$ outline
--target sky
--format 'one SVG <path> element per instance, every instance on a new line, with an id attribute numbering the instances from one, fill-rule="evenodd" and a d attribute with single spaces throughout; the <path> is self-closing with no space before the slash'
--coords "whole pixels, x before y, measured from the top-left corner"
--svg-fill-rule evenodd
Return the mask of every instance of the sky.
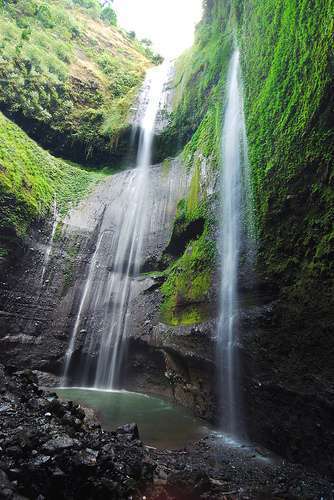
<path id="1" fill-rule="evenodd" d="M 194 28 L 201 17 L 202 9 L 202 0 L 114 0 L 113 5 L 117 13 L 119 25 L 129 31 L 135 31 L 138 39 L 147 38 L 152 40 L 154 49 L 166 58 L 172 58 L 178 55 L 192 44 L 193 40 Z"/>

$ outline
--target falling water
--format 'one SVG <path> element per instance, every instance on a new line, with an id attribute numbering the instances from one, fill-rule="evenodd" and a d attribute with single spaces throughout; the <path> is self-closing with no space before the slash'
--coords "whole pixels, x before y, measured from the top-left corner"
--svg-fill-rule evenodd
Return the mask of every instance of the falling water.
<path id="1" fill-rule="evenodd" d="M 240 269 L 240 261 L 241 253 L 246 252 L 249 230 L 247 226 L 250 198 L 250 185 L 247 149 L 247 140 L 244 115 L 240 69 L 240 55 L 237 49 L 231 59 L 228 77 L 228 87 L 227 102 L 224 119 L 222 139 L 222 156 L 223 170 L 221 187 L 222 205 L 221 251 L 222 259 L 222 269 L 219 326 L 218 328 L 219 352 L 221 371 L 221 391 L 222 425 L 224 431 L 234 436 L 238 435 L 242 432 L 241 419 L 241 404 L 239 392 L 239 377 L 237 347 L 239 305 L 238 294 L 238 276 Z"/>
<path id="2" fill-rule="evenodd" d="M 58 214 L 57 205 L 56 201 L 54 201 L 53 208 L 53 222 L 51 234 L 44 254 L 44 258 L 41 277 L 41 285 L 43 285 L 46 271 L 48 267 L 51 252 L 54 238 L 55 235 L 58 222 Z"/>
<path id="3" fill-rule="evenodd" d="M 128 329 L 133 278 L 139 274 L 142 261 L 142 251 L 145 233 L 150 220 L 149 174 L 152 157 L 152 146 L 158 114 L 163 105 L 162 101 L 163 91 L 169 72 L 169 65 L 165 64 L 149 71 L 140 97 L 138 111 L 134 124 L 139 130 L 139 138 L 136 169 L 129 173 L 118 194 L 120 203 L 117 209 L 117 228 L 109 220 L 108 206 L 101 225 L 100 236 L 90 266 L 80 302 L 65 361 L 65 379 L 68 374 L 77 339 L 88 305 L 90 310 L 95 311 L 103 304 L 103 325 L 98 335 L 87 336 L 85 350 L 90 353 L 97 351 L 94 386 L 98 388 L 114 388 L 118 385 Z M 107 270 L 98 284 L 97 274 L 104 265 Z M 105 249 L 109 245 L 108 264 L 102 261 L 106 259 Z"/>
<path id="4" fill-rule="evenodd" d="M 81 298 L 80 303 L 71 337 L 69 345 L 65 355 L 64 382 L 65 382 L 68 375 L 70 364 L 74 350 L 78 332 L 81 324 L 83 311 L 86 304 L 87 298 L 92 286 L 93 281 L 97 265 L 97 258 L 99 254 L 99 250 L 105 233 L 102 232 L 99 237 L 99 239 L 92 257 L 89 268 L 88 275 Z"/>

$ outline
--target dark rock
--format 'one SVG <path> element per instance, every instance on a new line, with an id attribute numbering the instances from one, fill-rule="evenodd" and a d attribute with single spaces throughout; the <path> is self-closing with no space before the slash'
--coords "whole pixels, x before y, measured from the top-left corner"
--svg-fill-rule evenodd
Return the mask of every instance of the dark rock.
<path id="1" fill-rule="evenodd" d="M 169 451 L 143 447 L 140 442 L 136 424 L 128 424 L 113 432 L 105 432 L 97 425 L 78 418 L 81 432 L 63 421 L 64 416 L 76 419 L 76 414 L 83 411 L 76 403 L 60 403 L 65 409 L 64 415 L 56 411 L 51 418 L 45 417 L 43 408 L 50 403 L 50 394 L 38 393 L 29 378 L 8 376 L 12 393 L 0 394 L 0 405 L 15 401 L 15 411 L 10 410 L 2 412 L 0 422 L 0 500 L 20 500 L 24 497 L 35 500 L 93 500 L 127 500 L 131 497 L 136 498 L 169 499 L 177 497 L 183 500 L 215 499 L 224 498 L 223 492 L 239 491 L 242 486 L 246 493 L 243 498 L 271 498 L 271 491 L 290 491 L 295 497 L 316 498 L 329 498 L 333 487 L 328 482 L 304 471 L 302 467 L 293 467 L 288 464 L 273 464 L 268 460 L 256 461 L 254 450 L 222 449 L 216 438 L 208 438 L 182 451 Z M 271 484 L 262 495 L 258 495 L 258 486 Z M 35 398 L 39 404 L 31 404 Z"/>
<path id="2" fill-rule="evenodd" d="M 97 458 L 99 454 L 99 452 L 87 448 L 87 449 L 79 451 L 78 453 L 74 455 L 73 460 L 74 463 L 79 466 L 93 467 L 97 465 Z"/>
<path id="3" fill-rule="evenodd" d="M 56 452 L 60 450 L 64 450 L 69 448 L 78 447 L 80 444 L 78 440 L 73 439 L 66 435 L 60 435 L 55 438 L 48 441 L 43 445 L 43 449 L 44 449 L 49 452 Z"/>
<path id="4" fill-rule="evenodd" d="M 123 434 L 131 436 L 132 439 L 139 439 L 139 433 L 137 424 L 133 423 L 129 424 L 127 424 L 122 426 L 118 428 L 116 432 L 119 434 Z"/>

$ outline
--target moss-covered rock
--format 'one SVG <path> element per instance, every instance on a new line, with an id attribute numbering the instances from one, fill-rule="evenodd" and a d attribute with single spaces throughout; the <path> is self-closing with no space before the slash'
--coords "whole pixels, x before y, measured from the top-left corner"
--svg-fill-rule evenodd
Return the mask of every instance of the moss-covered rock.
<path id="1" fill-rule="evenodd" d="M 328 326 L 333 321 L 333 245 L 334 187 L 333 160 L 334 156 L 333 97 L 333 71 L 334 59 L 332 46 L 334 2 L 318 0 L 312 2 L 291 0 L 284 2 L 253 0 L 234 0 L 223 2 L 213 0 L 205 3 L 204 17 L 197 30 L 195 46 L 179 59 L 176 72 L 174 108 L 170 127 L 165 133 L 165 141 L 183 148 L 184 164 L 196 170 L 190 185 L 188 203 L 192 205 L 197 196 L 196 165 L 198 154 L 207 160 L 210 172 L 219 171 L 222 124 L 224 109 L 227 69 L 233 46 L 238 43 L 241 51 L 247 127 L 257 226 L 259 237 L 258 273 L 281 290 L 281 317 L 287 324 L 300 326 L 311 321 Z M 318 300 L 313 300 L 315 288 Z M 179 142 L 174 139 L 180 133 Z"/>
<path id="2" fill-rule="evenodd" d="M 107 172 L 103 171 L 96 172 L 85 170 L 54 157 L 40 147 L 32 140 L 16 125 L 6 118 L 0 112 L 0 244 L 3 253 L 16 244 L 17 240 L 24 237 L 30 224 L 35 220 L 47 216 L 54 201 L 56 201 L 58 209 L 64 213 L 71 203 L 75 203 L 87 192 L 90 186 L 105 176 Z"/>
<path id="3" fill-rule="evenodd" d="M 240 6 L 238 25 L 244 75 L 247 128 L 261 242 L 261 263 L 269 277 L 278 283 L 284 292 L 283 306 L 285 319 L 298 325 L 307 324 L 310 320 L 323 322 L 334 312 L 333 258 L 334 182 L 333 160 L 334 156 L 333 99 L 333 50 L 332 46 L 334 2 L 317 0 L 313 2 L 289 0 L 283 4 L 278 2 L 253 0 L 249 2 L 239 2 Z"/>

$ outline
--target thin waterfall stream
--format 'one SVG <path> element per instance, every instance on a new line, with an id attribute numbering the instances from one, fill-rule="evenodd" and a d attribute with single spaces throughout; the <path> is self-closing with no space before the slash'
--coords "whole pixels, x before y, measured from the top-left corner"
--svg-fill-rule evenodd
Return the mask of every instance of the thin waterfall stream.
<path id="1" fill-rule="evenodd" d="M 41 278 L 41 285 L 43 285 L 50 258 L 53 243 L 56 232 L 58 221 L 58 212 L 56 200 L 55 199 L 53 206 L 53 220 L 51 234 L 49 240 L 47 244 L 46 249 L 44 256 L 42 271 Z"/>
<path id="2" fill-rule="evenodd" d="M 114 389 L 119 387 L 123 358 L 125 353 L 130 311 L 129 306 L 131 301 L 133 278 L 139 275 L 142 262 L 142 251 L 145 234 L 149 224 L 151 200 L 149 196 L 150 176 L 153 140 L 159 112 L 163 107 L 164 87 L 168 79 L 170 68 L 169 64 L 164 64 L 156 68 L 149 70 L 139 100 L 138 110 L 133 127 L 139 130 L 139 137 L 136 168 L 125 173 L 123 181 L 118 187 L 114 187 L 114 198 L 120 202 L 116 209 L 117 221 L 115 226 L 115 212 L 112 221 L 106 205 L 101 221 L 96 246 L 91 258 L 87 276 L 81 294 L 69 344 L 65 357 L 64 382 L 66 385 L 76 345 L 77 339 L 87 318 L 87 311 L 99 312 L 99 324 L 92 325 L 95 331 L 85 340 L 85 350 L 95 355 L 95 369 L 93 387 L 103 389 Z M 86 376 L 91 367 L 82 366 L 82 384 L 86 383 Z"/>
<path id="3" fill-rule="evenodd" d="M 238 282 L 242 255 L 249 259 L 251 252 L 250 224 L 251 211 L 250 207 L 251 193 L 247 140 L 243 103 L 240 62 L 240 50 L 235 50 L 231 59 L 228 76 L 227 91 L 227 97 L 222 136 L 222 158 L 221 197 L 222 201 L 220 246 L 222 263 L 221 279 L 220 312 L 218 330 L 218 364 L 220 371 L 221 424 L 224 431 L 231 436 L 238 437 L 243 434 L 242 421 L 242 404 L 239 387 L 238 332 L 239 306 Z"/>

